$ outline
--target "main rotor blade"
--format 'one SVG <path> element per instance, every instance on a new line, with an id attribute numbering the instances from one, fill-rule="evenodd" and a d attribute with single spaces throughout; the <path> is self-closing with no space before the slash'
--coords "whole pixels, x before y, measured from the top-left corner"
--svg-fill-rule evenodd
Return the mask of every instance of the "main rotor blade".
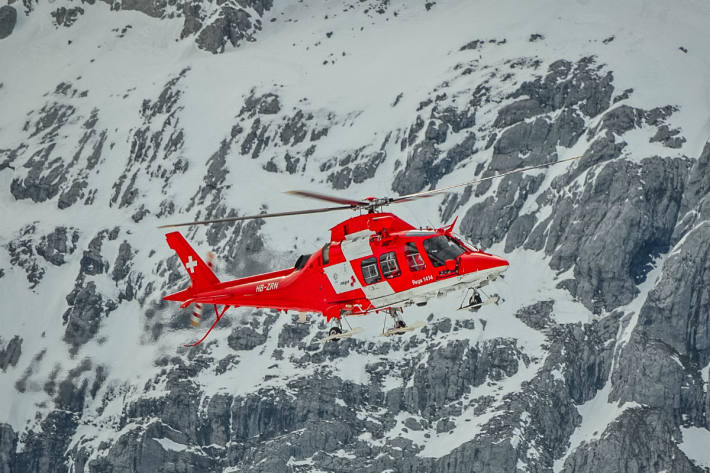
<path id="1" fill-rule="evenodd" d="M 295 190 L 287 191 L 285 193 L 293 195 L 336 203 L 347 205 L 354 207 L 366 206 L 370 203 L 364 201 L 355 200 L 337 197 L 319 193 L 307 191 Z"/>
<path id="2" fill-rule="evenodd" d="M 533 169 L 551 166 L 554 165 L 579 159 L 583 156 L 578 156 L 558 161 L 524 167 L 491 176 L 481 178 L 463 183 L 432 190 L 410 194 L 396 198 L 394 198 L 388 203 L 402 203 L 421 198 L 424 198 L 443 193 L 448 193 L 453 189 L 478 183 L 485 181 L 496 179 L 509 175 L 518 173 Z"/>
<path id="3" fill-rule="evenodd" d="M 219 223 L 232 222 L 255 219 L 299 215 L 328 212 L 332 211 L 352 209 L 352 206 L 343 206 L 339 207 L 334 207 L 293 211 L 274 213 L 267 213 L 256 215 L 236 217 L 232 217 L 217 219 L 197 221 L 174 224 L 161 225 L 161 226 L 156 227 L 161 229 L 195 225 L 201 225 Z"/>

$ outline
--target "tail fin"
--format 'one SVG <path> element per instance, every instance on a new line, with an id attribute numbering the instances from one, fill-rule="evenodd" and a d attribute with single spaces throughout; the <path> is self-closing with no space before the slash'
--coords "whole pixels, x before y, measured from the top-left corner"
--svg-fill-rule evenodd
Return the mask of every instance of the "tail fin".
<path id="1" fill-rule="evenodd" d="M 191 285 L 190 292 L 194 292 L 206 290 L 215 285 L 219 284 L 220 282 L 208 265 L 203 261 L 185 239 L 179 232 L 170 232 L 166 236 L 168 244 L 177 254 L 181 262 L 187 271 L 191 281 Z"/>

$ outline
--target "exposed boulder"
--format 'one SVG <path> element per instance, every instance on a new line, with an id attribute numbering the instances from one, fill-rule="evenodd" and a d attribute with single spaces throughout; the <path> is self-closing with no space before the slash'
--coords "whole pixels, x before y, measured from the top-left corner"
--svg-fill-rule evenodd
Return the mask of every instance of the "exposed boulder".
<path id="1" fill-rule="evenodd" d="M 65 312 L 63 316 L 66 326 L 64 340 L 73 346 L 73 351 L 91 339 L 98 331 L 102 318 L 117 308 L 115 301 L 106 298 L 98 292 L 96 285 L 92 280 L 84 284 L 78 283 L 74 289 L 66 298 L 69 307 Z"/>
<path id="2" fill-rule="evenodd" d="M 0 40 L 1 40 L 9 36 L 13 32 L 17 19 L 17 11 L 13 6 L 9 5 L 5 5 L 0 8 Z"/>
<path id="3" fill-rule="evenodd" d="M 59 26 L 68 27 L 72 26 L 79 16 L 84 15 L 84 8 L 78 7 L 65 8 L 67 7 L 60 7 L 54 10 L 51 14 L 54 19 L 56 25 Z"/>
<path id="4" fill-rule="evenodd" d="M 0 370 L 5 371 L 10 366 L 15 366 L 20 358 L 22 350 L 21 349 L 23 339 L 16 334 L 0 351 Z"/>
<path id="5" fill-rule="evenodd" d="M 41 281 L 46 271 L 38 258 L 36 254 L 37 249 L 35 245 L 36 224 L 31 224 L 23 227 L 17 237 L 7 243 L 7 248 L 10 258 L 10 262 L 13 266 L 21 268 L 25 271 L 27 279 L 30 284 L 30 289 L 35 288 Z"/>
<path id="6" fill-rule="evenodd" d="M 8 424 L 2 423 L 0 426 L 0 473 L 15 473 L 16 451 L 18 438 L 12 427 Z"/>
<path id="7" fill-rule="evenodd" d="M 554 306 L 554 300 L 544 300 L 523 308 L 514 315 L 531 328 L 538 330 L 542 330 L 553 324 L 553 320 L 551 316 Z"/>
<path id="8" fill-rule="evenodd" d="M 255 33 L 261 30 L 261 19 L 253 17 L 247 9 L 226 4 L 220 8 L 220 12 L 216 19 L 202 29 L 197 38 L 197 44 L 202 48 L 214 54 L 220 53 L 224 51 L 228 42 L 234 47 L 238 47 L 242 41 L 255 41 Z"/>
<path id="9" fill-rule="evenodd" d="M 65 262 L 65 255 L 71 255 L 76 251 L 79 234 L 78 230 L 74 229 L 71 230 L 66 227 L 56 227 L 54 231 L 42 237 L 36 248 L 37 253 L 50 263 L 56 266 L 62 266 Z"/>

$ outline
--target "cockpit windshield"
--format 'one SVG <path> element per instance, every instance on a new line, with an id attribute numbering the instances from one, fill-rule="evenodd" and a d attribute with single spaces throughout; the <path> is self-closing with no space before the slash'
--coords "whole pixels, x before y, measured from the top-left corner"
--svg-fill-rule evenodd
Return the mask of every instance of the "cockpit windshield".
<path id="1" fill-rule="evenodd" d="M 468 248 L 474 251 L 480 251 L 477 247 L 473 245 L 459 234 L 453 232 L 449 235 L 452 237 L 456 240 L 461 243 Z"/>
<path id="2" fill-rule="evenodd" d="M 456 241 L 444 235 L 438 235 L 423 241 L 423 245 L 426 252 L 433 265 L 437 267 L 445 265 L 447 260 L 456 258 L 460 255 L 466 252 L 466 249 Z"/>

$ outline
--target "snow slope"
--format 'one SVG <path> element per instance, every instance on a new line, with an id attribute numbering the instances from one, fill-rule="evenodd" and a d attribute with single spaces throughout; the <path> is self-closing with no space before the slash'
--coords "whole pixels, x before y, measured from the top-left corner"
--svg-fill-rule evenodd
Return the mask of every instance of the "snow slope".
<path id="1" fill-rule="evenodd" d="M 69 412 L 77 425 L 60 434 L 58 453 L 43 449 L 59 465 L 99 472 L 102 465 L 130 463 L 112 446 L 137 435 L 146 451 L 161 447 L 154 461 L 164 465 L 178 458 L 196 471 L 258 471 L 262 451 L 278 439 L 263 417 L 242 429 L 238 400 L 267 399 L 284 410 L 262 416 L 327 420 L 302 405 L 305 397 L 338 391 L 335 403 L 347 413 L 334 424 L 347 425 L 350 414 L 361 423 L 336 446 L 323 439 L 301 441 L 273 471 L 344 471 L 361 460 L 372 470 L 410 466 L 421 471 L 446 471 L 453 457 L 460 472 L 480 467 L 496 471 L 575 471 L 574 454 L 609 436 L 621 414 L 659 406 L 619 397 L 619 360 L 624 346 L 635 346 L 639 313 L 665 270 L 663 255 L 629 302 L 598 311 L 562 282 L 583 278 L 579 254 L 568 269 L 558 269 L 554 244 L 510 247 L 511 225 L 497 238 L 493 222 L 468 214 L 476 205 L 502 203 L 504 180 L 469 198 L 461 188 L 455 214 L 466 218 L 469 237 L 512 262 L 505 280 L 490 289 L 505 301 L 473 313 L 457 310 L 460 295 L 450 295 L 407 312 L 407 320 L 427 320 L 427 328 L 394 341 L 378 336 L 382 322 L 378 315 L 351 321 L 366 331 L 336 348 L 317 348 L 326 325 L 314 314 L 309 328 L 298 328 L 292 317 L 235 309 L 202 350 L 187 350 L 180 345 L 195 337 L 182 310 L 159 301 L 162 294 L 182 288 L 186 281 L 156 225 L 204 217 L 302 209 L 313 204 L 281 193 L 294 188 L 354 197 L 395 195 L 397 176 L 414 183 L 406 165 L 429 135 L 428 122 L 440 120 L 444 106 L 473 113 L 475 124 L 457 131 L 449 122 L 432 168 L 473 133 L 476 139 L 461 161 L 425 182 L 422 188 L 463 183 L 504 161 L 496 140 L 516 126 L 496 123 L 503 107 L 520 101 L 519 87 L 544 76 L 561 59 L 573 65 L 593 56 L 592 70 L 601 78 L 611 72 L 615 101 L 588 117 L 579 104 L 543 110 L 518 122 L 563 121 L 563 111 L 577 113 L 583 131 L 542 160 L 592 154 L 608 113 L 620 105 L 644 111 L 670 105 L 674 110 L 654 125 L 647 117 L 614 138 L 627 144 L 615 159 L 641 166 L 652 156 L 684 163 L 681 188 L 710 136 L 710 60 L 707 24 L 710 8 L 706 2 L 483 2 L 277 2 L 263 13 L 256 39 L 211 55 L 189 38 L 180 39 L 183 18 L 154 18 L 137 11 L 113 11 L 103 2 L 88 6 L 71 27 L 56 26 L 50 14 L 74 1 L 34 2 L 30 14 L 21 10 L 12 35 L 0 41 L 0 209 L 4 224 L 0 232 L 0 293 L 4 308 L 1 349 L 17 335 L 22 341 L 20 358 L 0 371 L 0 420 L 19 435 L 15 471 L 35 471 L 28 458 L 49 440 L 45 420 L 55 411 Z M 190 229 L 186 234 L 200 252 L 217 249 L 220 278 L 286 266 L 327 241 L 329 228 L 350 214 L 329 213 L 317 216 L 265 220 L 253 226 Z M 512 192 L 522 203 L 501 206 L 541 222 L 559 215 L 565 198 L 578 207 L 584 189 L 593 189 L 605 163 L 590 158 L 591 165 L 566 164 L 524 175 L 541 181 L 531 192 Z M 708 467 L 701 451 L 708 403 L 699 415 L 672 422 L 661 438 L 671 457 L 691 459 L 683 468 Z M 449 197 L 439 196 L 390 209 L 415 226 L 443 225 Z M 76 230 L 75 250 L 64 252 L 64 264 L 54 265 L 37 252 L 42 239 L 61 226 Z M 590 362 L 601 378 L 575 378 L 566 334 L 583 330 L 579 345 L 590 344 Z M 279 430 L 294 445 L 318 429 L 295 421 Z M 547 396 L 564 401 L 565 422 L 543 421 Z M 179 404 L 185 417 L 211 423 L 210 430 L 180 424 L 163 404 Z M 555 307 L 539 325 L 527 316 L 540 301 L 553 301 Z M 58 203 L 74 182 L 86 184 L 76 202 L 64 208 Z M 686 354 L 707 380 L 708 349 Z M 684 138 L 677 146 L 653 139 L 662 125 Z M 364 177 L 339 181 L 335 171 L 361 165 Z M 354 387 L 373 390 L 356 405 L 343 401 Z M 445 372 L 442 396 L 426 377 Z M 301 126 L 307 131 L 303 141 L 283 137 Z M 228 395 L 227 411 L 216 413 L 213 401 Z M 473 105 L 474 89 L 483 85 L 485 100 Z M 491 445 L 487 453 L 467 456 L 476 445 Z M 14 190 L 17 180 L 26 183 L 26 197 Z M 213 433 L 226 417 L 225 438 Z M 286 155 L 301 159 L 291 173 Z M 601 214 L 611 214 L 622 205 L 612 202 Z M 88 148 L 100 149 L 94 166 Z M 611 271 L 593 277 L 616 281 Z M 60 190 L 47 198 L 41 193 L 56 186 Z M 539 151 L 531 150 L 520 159 L 532 160 Z M 73 322 L 93 328 L 70 331 Z M 105 269 L 94 271 L 91 265 L 103 260 Z M 471 370 L 461 368 L 475 352 Z M 126 264 L 125 277 L 111 273 Z M 395 451 L 411 453 L 408 464 Z M 42 164 L 40 152 L 53 144 Z M 585 396 L 573 396 L 581 382 Z M 608 237 L 589 228 L 595 239 Z"/>

